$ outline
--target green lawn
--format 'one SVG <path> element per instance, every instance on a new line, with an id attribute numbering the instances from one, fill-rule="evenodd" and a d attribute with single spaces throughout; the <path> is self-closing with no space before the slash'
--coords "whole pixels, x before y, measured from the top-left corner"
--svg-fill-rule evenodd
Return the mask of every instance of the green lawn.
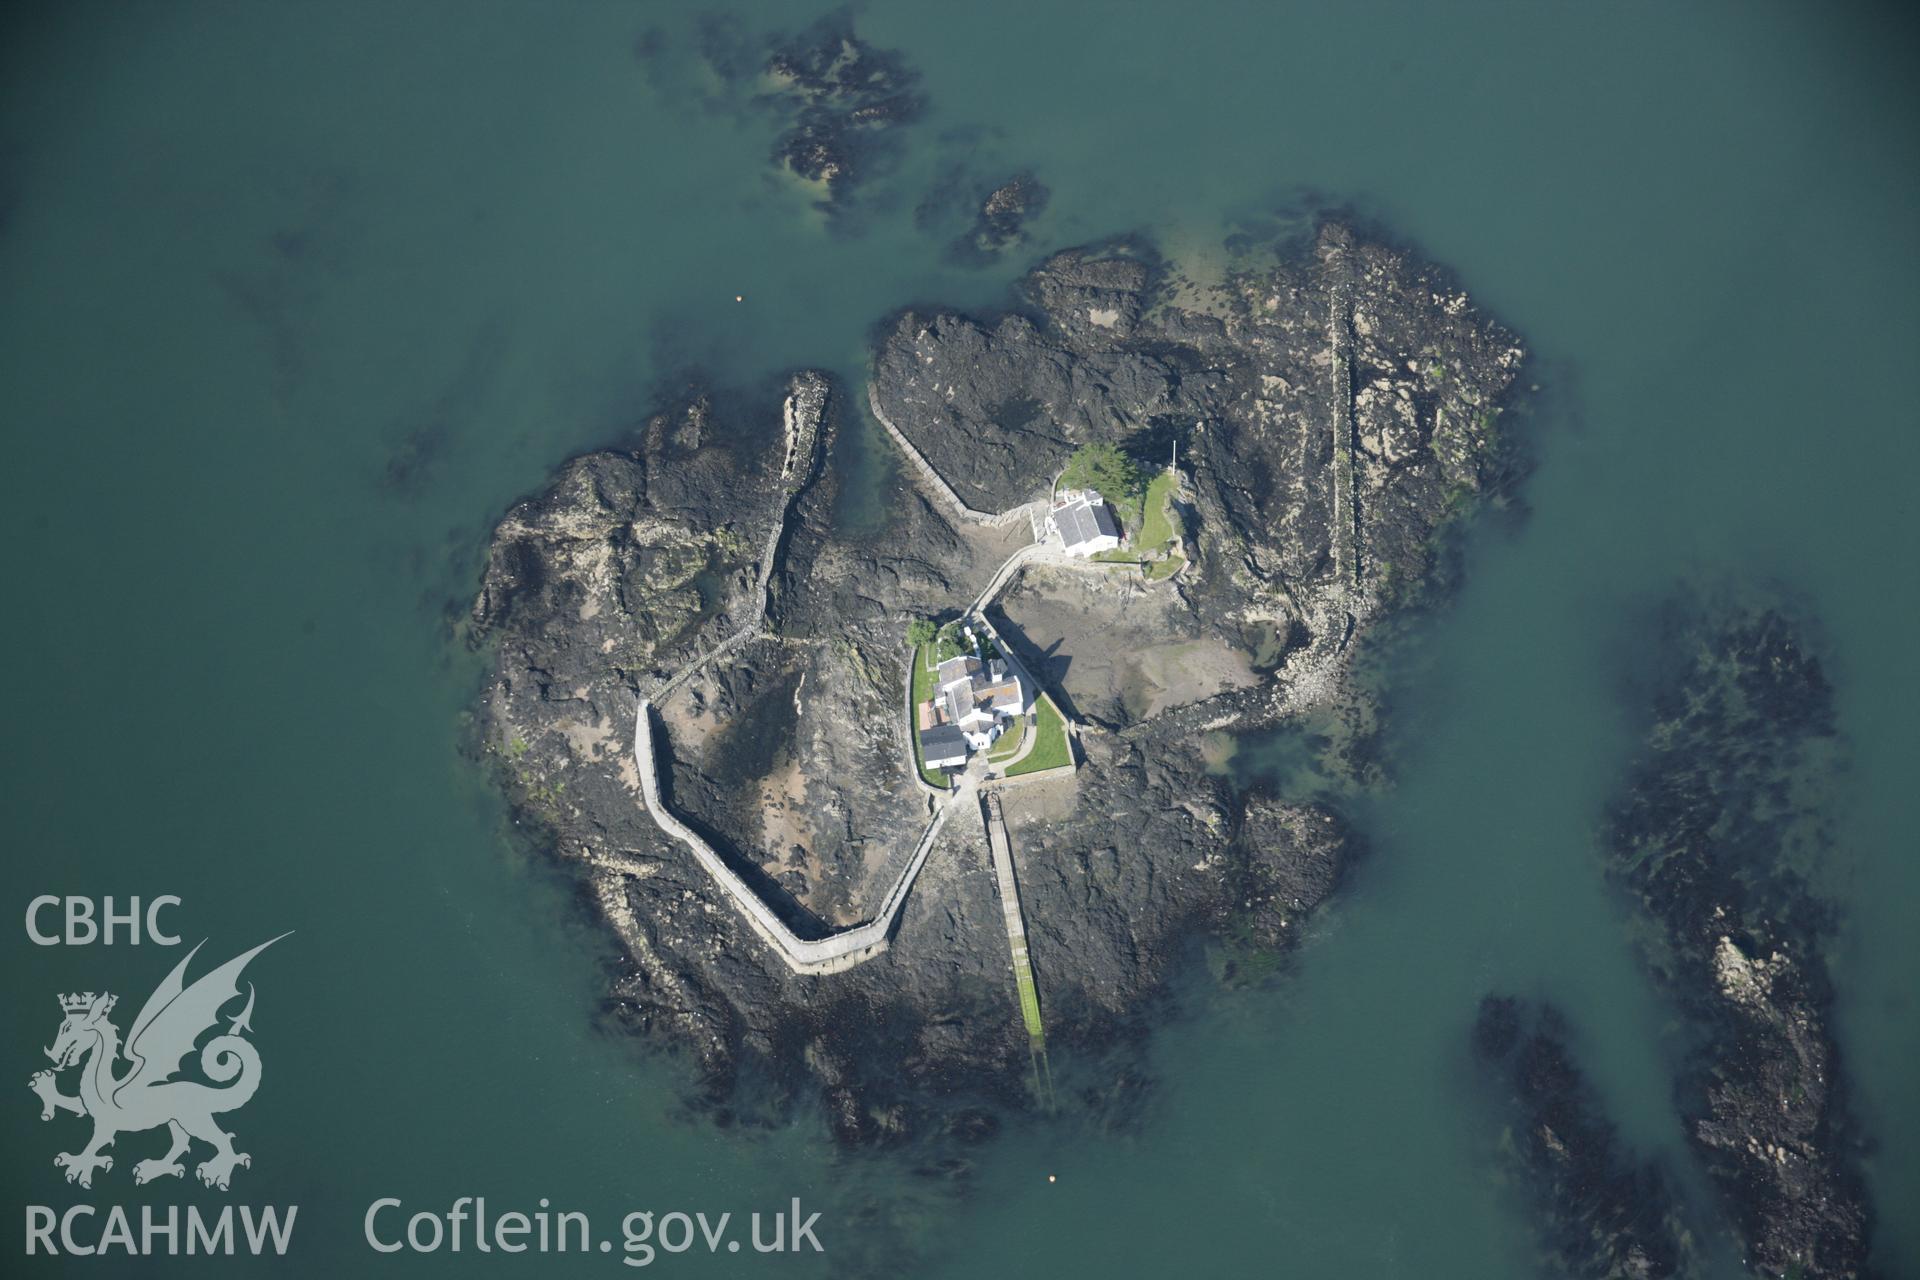
<path id="1" fill-rule="evenodd" d="M 1157 474 L 1149 484 L 1145 496 L 1143 517 L 1135 542 L 1136 549 L 1142 556 L 1163 550 L 1171 544 L 1175 535 L 1175 517 L 1171 508 L 1171 497 L 1176 474 L 1169 468 Z"/>
<path id="2" fill-rule="evenodd" d="M 1173 510 L 1172 499 L 1177 477 L 1170 468 L 1155 474 L 1142 495 L 1112 502 L 1116 514 L 1130 538 L 1127 546 L 1091 556 L 1096 562 L 1137 564 L 1150 582 L 1162 580 L 1177 570 L 1184 560 L 1172 552 L 1174 541 L 1181 532 L 1177 513 Z"/>
<path id="3" fill-rule="evenodd" d="M 1072 760 L 1071 748 L 1062 716 L 1049 699 L 1042 697 L 1036 702 L 1035 713 L 1036 742 L 1026 758 L 1008 768 L 1007 775 L 1014 776 L 1069 765 Z"/>
<path id="4" fill-rule="evenodd" d="M 1148 581 L 1161 581 L 1173 575 L 1186 561 L 1172 549 L 1182 530 L 1172 502 L 1177 475 L 1170 469 L 1159 472 L 1149 483 L 1143 496 L 1112 503 L 1123 528 L 1130 531 L 1128 546 L 1097 553 L 1089 558 L 1095 562 L 1138 566 Z"/>
<path id="5" fill-rule="evenodd" d="M 943 789 L 948 787 L 949 781 L 944 771 L 927 768 L 921 753 L 917 723 L 918 707 L 931 695 L 934 673 L 928 665 L 928 646 L 922 645 L 915 648 L 911 658 L 911 707 L 909 711 L 909 732 L 913 742 L 914 758 L 922 778 L 931 785 Z"/>
<path id="6" fill-rule="evenodd" d="M 998 762 L 1009 758 L 1017 753 L 1027 734 L 1030 717 L 1020 717 L 1004 732 L 988 753 L 989 762 Z"/>

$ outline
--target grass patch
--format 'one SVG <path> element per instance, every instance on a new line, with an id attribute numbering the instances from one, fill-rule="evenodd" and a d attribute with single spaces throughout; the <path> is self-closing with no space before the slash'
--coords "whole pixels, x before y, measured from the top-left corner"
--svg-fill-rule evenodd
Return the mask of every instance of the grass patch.
<path id="1" fill-rule="evenodd" d="M 929 645 L 919 645 L 914 648 L 911 658 L 909 723 L 908 727 L 913 746 L 915 764 L 924 782 L 943 790 L 948 787 L 949 781 L 944 771 L 928 768 L 925 763 L 920 744 L 917 720 L 919 706 L 931 696 L 934 673 L 928 665 Z"/>
<path id="2" fill-rule="evenodd" d="M 1158 582 L 1169 578 L 1185 564 L 1185 558 L 1174 552 L 1174 544 L 1184 531 L 1172 501 L 1177 481 L 1176 473 L 1170 468 L 1157 473 L 1148 484 L 1142 495 L 1112 503 L 1123 530 L 1130 530 L 1128 546 L 1097 553 L 1089 558 L 1098 563 L 1135 565 L 1140 568 L 1147 582 Z"/>
<path id="3" fill-rule="evenodd" d="M 931 695 L 931 688 L 934 674 L 929 661 L 928 645 L 915 646 L 911 662 L 911 696 L 917 711 L 917 706 Z"/>
<path id="4" fill-rule="evenodd" d="M 1018 717 L 1008 731 L 1004 731 L 998 740 L 988 752 L 988 760 L 996 763 L 1010 758 L 1018 752 L 1028 733 L 1031 717 Z"/>
<path id="5" fill-rule="evenodd" d="M 1170 468 L 1157 474 L 1148 485 L 1144 501 L 1144 512 L 1135 541 L 1138 552 L 1145 555 L 1161 551 L 1170 546 L 1175 536 L 1177 518 L 1171 509 L 1171 499 L 1176 476 Z"/>
<path id="6" fill-rule="evenodd" d="M 1183 531 L 1172 501 L 1178 477 L 1169 467 L 1154 475 L 1143 492 L 1110 502 L 1123 529 L 1128 535 L 1128 546 L 1094 554 L 1091 558 L 1095 562 L 1138 565 L 1148 581 L 1160 581 L 1172 575 L 1184 562 L 1184 558 L 1172 553 L 1174 544 Z"/>
<path id="7" fill-rule="evenodd" d="M 936 664 L 961 655 L 965 650 L 958 623 L 950 623 L 938 632 L 933 643 L 933 660 Z"/>
<path id="8" fill-rule="evenodd" d="M 1178 571 L 1186 562 L 1184 557 L 1177 555 L 1168 555 L 1167 557 L 1146 567 L 1145 572 L 1146 579 L 1151 582 L 1166 580 Z"/>
<path id="9" fill-rule="evenodd" d="M 1073 761 L 1064 719 L 1049 699 L 1043 697 L 1037 701 L 1034 712 L 1036 741 L 1026 758 L 1008 768 L 1008 777 L 1069 765 Z"/>

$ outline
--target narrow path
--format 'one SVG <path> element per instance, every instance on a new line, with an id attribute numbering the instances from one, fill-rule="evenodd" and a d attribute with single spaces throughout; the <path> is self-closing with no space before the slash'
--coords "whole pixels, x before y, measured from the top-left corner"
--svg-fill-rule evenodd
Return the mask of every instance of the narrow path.
<path id="1" fill-rule="evenodd" d="M 1048 549 L 1044 544 L 1036 542 L 1019 548 L 1002 563 L 988 583 L 967 607 L 962 616 L 980 615 L 987 605 L 998 596 L 1026 564 L 1044 558 Z"/>
<path id="2" fill-rule="evenodd" d="M 754 929 L 796 973 L 831 973 L 848 969 L 885 951 L 894 925 L 910 890 L 954 804 L 974 794 L 974 782 L 967 778 L 945 802 L 938 805 L 908 861 L 870 921 L 820 939 L 802 939 L 734 872 L 708 843 L 675 816 L 660 797 L 650 699 L 641 698 L 637 707 L 634 748 L 646 807 L 659 827 L 684 845 L 733 901 Z"/>
<path id="3" fill-rule="evenodd" d="M 730 635 L 712 649 L 697 657 L 653 691 L 652 700 L 664 701 L 690 678 L 710 663 L 739 647 L 751 639 L 763 633 L 764 617 L 757 617 L 753 622 Z"/>
<path id="4" fill-rule="evenodd" d="M 1030 1053 L 1034 1067 L 1036 1092 L 1050 1107 L 1053 1101 L 1050 1067 L 1047 1060 L 1044 1028 L 1037 992 L 1037 985 L 1032 972 L 1010 842 L 1000 798 L 995 792 L 987 792 L 982 798 L 982 806 L 1010 949 L 1011 963 L 1021 1015 L 1028 1034 Z"/>
<path id="5" fill-rule="evenodd" d="M 651 700 L 663 702 L 703 667 L 762 633 L 771 602 L 770 585 L 776 567 L 780 544 L 786 533 L 795 501 L 814 475 L 820 459 L 819 434 L 827 392 L 826 383 L 815 375 L 803 374 L 804 384 L 790 393 L 783 404 L 784 446 L 782 469 L 783 497 L 777 518 L 766 539 L 758 565 L 752 618 L 708 651 L 696 657 L 652 691 Z M 803 394 L 813 398 L 810 404 L 799 403 Z"/>
<path id="6" fill-rule="evenodd" d="M 988 758 L 988 767 L 996 774 L 1004 776 L 1008 770 L 1031 754 L 1039 738 L 1037 723 L 1030 723 L 1021 725 L 1022 740 L 1012 755 L 1001 759 Z"/>
<path id="7" fill-rule="evenodd" d="M 770 600 L 770 584 L 794 502 L 811 478 L 818 461 L 819 429 L 826 391 L 824 380 L 807 381 L 788 396 L 784 408 L 786 437 L 781 476 L 785 492 L 779 516 L 766 541 L 759 568 L 754 613 L 750 621 L 637 700 L 634 749 L 645 807 L 662 830 L 683 844 L 735 904 L 750 925 L 796 973 L 830 973 L 847 969 L 884 951 L 900 910 L 950 811 L 953 802 L 972 789 L 970 781 L 938 803 L 911 856 L 870 921 L 820 939 L 801 939 L 707 842 L 671 812 L 661 796 L 652 717 L 653 704 L 670 696 L 698 671 L 763 633 Z M 812 403 L 802 403 L 802 396 L 814 396 Z"/>

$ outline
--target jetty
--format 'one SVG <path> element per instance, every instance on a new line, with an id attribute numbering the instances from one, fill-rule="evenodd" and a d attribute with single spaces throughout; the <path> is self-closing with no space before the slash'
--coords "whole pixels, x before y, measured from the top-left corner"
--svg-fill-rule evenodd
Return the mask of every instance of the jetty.
<path id="1" fill-rule="evenodd" d="M 1011 963 L 1019 1006 L 1028 1037 L 1036 1095 L 1050 1107 L 1053 1103 L 1053 1086 L 1046 1050 L 1044 1024 L 1031 964 L 1012 853 L 1012 847 L 999 794 L 989 789 L 980 799 L 1010 949 Z"/>

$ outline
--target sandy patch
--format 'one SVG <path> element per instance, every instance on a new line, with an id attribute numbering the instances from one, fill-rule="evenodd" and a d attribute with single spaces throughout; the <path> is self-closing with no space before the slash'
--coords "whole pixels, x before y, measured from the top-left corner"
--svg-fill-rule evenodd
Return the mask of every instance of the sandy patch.
<path id="1" fill-rule="evenodd" d="M 599 763 L 616 755 L 624 745 L 624 733 L 617 733 L 611 718 L 603 716 L 592 724 L 576 720 L 562 720 L 553 727 L 567 742 L 570 752 L 576 760 L 589 763 Z"/>
<path id="2" fill-rule="evenodd" d="M 787 859 L 794 845 L 811 848 L 815 834 L 807 815 L 806 798 L 807 789 L 805 777 L 796 761 L 783 766 L 759 782 L 763 858 L 776 866 L 776 872 L 789 869 Z M 809 881 L 818 883 L 817 866 L 809 870 Z"/>
<path id="3" fill-rule="evenodd" d="M 701 700 L 697 705 L 694 699 L 682 695 L 655 706 L 677 751 L 686 751 L 691 756 L 703 756 L 709 739 L 721 726 L 721 720 L 709 701 Z"/>
<path id="4" fill-rule="evenodd" d="M 1003 809 L 1012 835 L 1017 842 L 1021 833 L 1029 824 L 1065 822 L 1073 816 L 1077 802 L 1077 773 L 1070 775 L 1060 775 L 1020 782 L 1000 789 Z"/>
<path id="5" fill-rule="evenodd" d="M 1112 725 L 1132 723 L 1233 688 L 1258 683 L 1248 655 L 1198 628 L 1165 586 L 1148 586 L 1118 575 L 1097 577 L 1074 570 L 1029 571 L 999 605 L 1024 642 L 1021 653 L 1042 683 L 1063 692 L 1077 715 Z"/>

